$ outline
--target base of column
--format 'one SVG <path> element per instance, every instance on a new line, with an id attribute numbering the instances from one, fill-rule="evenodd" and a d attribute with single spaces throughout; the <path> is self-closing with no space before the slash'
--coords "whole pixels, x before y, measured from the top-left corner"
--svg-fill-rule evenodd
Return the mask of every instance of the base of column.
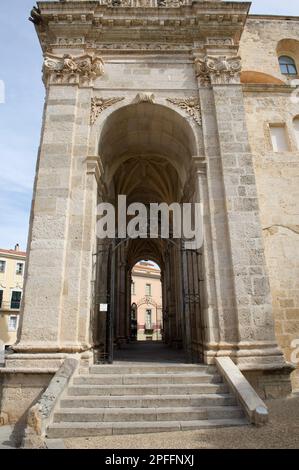
<path id="1" fill-rule="evenodd" d="M 222 357 L 229 356 L 238 366 L 248 380 L 262 398 L 279 398 L 287 396 L 292 392 L 292 386 L 291 375 L 296 367 L 286 361 L 281 350 L 275 342 L 241 342 L 239 343 L 211 343 L 205 344 L 204 361 L 207 364 L 214 364 L 216 357 Z"/>
<path id="2" fill-rule="evenodd" d="M 229 356 L 241 369 L 272 368 L 281 368 L 285 366 L 286 362 L 283 354 L 276 342 L 250 342 L 228 343 L 223 342 L 219 343 L 206 343 L 204 346 L 204 353 L 205 363 L 212 364 L 215 357 L 222 357 Z"/>
<path id="3" fill-rule="evenodd" d="M 75 353 L 80 353 L 85 351 L 89 351 L 92 347 L 92 344 L 83 343 L 61 342 L 63 343 L 51 342 L 26 342 L 22 341 L 16 344 L 11 348 L 17 353 L 68 353 L 66 354 Z"/>

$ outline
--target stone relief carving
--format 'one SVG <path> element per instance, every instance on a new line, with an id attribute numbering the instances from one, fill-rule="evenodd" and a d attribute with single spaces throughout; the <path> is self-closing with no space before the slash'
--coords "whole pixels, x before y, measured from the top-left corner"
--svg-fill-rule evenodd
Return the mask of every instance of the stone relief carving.
<path id="1" fill-rule="evenodd" d="M 91 101 L 91 108 L 90 123 L 93 124 L 95 123 L 98 117 L 105 109 L 114 104 L 120 101 L 124 100 L 124 97 L 100 98 L 102 97 L 93 97 Z"/>
<path id="2" fill-rule="evenodd" d="M 141 8 L 148 7 L 179 7 L 188 3 L 188 0 L 102 0 L 101 3 L 109 6 L 116 7 L 143 7 Z"/>
<path id="3" fill-rule="evenodd" d="M 44 65 L 43 70 L 45 83 L 49 80 L 53 83 L 70 84 L 75 83 L 79 83 L 83 85 L 90 85 L 94 79 L 103 75 L 104 71 L 104 67 L 103 60 L 99 57 L 90 54 L 86 54 L 81 56 L 72 56 L 68 54 L 61 56 L 47 53 L 44 58 Z"/>
<path id="4" fill-rule="evenodd" d="M 153 93 L 147 92 L 142 92 L 137 94 L 135 100 L 133 100 L 137 103 L 146 102 L 150 103 L 154 103 L 155 101 L 155 96 Z"/>
<path id="5" fill-rule="evenodd" d="M 213 57 L 215 56 L 207 56 L 203 59 L 196 59 L 195 62 L 196 72 L 198 77 L 200 81 L 203 86 L 211 84 L 231 84 L 240 82 L 241 62 L 241 58 L 238 56 L 231 57 L 223 56 Z"/>
<path id="6" fill-rule="evenodd" d="M 192 45 L 179 44 L 171 43 L 172 44 L 162 43 L 107 43 L 105 44 L 91 44 L 90 47 L 98 47 L 99 49 L 126 50 L 126 49 L 131 50 L 192 50 Z"/>
<path id="7" fill-rule="evenodd" d="M 66 38 L 68 37 L 58 37 L 57 40 L 56 44 L 61 45 L 74 45 L 83 44 L 84 42 L 84 38 L 82 37 Z"/>
<path id="8" fill-rule="evenodd" d="M 200 103 L 199 98 L 195 97 L 190 97 L 192 98 L 167 98 L 167 102 L 168 101 L 184 110 L 185 111 L 190 115 L 200 127 L 202 122 L 201 118 L 201 114 Z"/>
<path id="9" fill-rule="evenodd" d="M 207 38 L 207 41 L 206 41 L 208 45 L 233 45 L 233 40 L 230 38 Z"/>

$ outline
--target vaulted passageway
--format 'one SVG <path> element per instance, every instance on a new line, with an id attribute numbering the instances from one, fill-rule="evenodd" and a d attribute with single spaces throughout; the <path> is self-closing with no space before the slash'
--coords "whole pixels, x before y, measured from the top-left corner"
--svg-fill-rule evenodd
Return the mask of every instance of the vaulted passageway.
<path id="1" fill-rule="evenodd" d="M 96 306 L 107 303 L 107 311 L 95 317 L 96 322 L 94 337 L 97 360 L 113 362 L 113 351 L 119 350 L 118 358 L 130 340 L 131 279 L 133 266 L 142 259 L 151 259 L 161 267 L 163 315 L 163 340 L 165 344 L 178 350 L 183 349 L 189 362 L 201 360 L 203 344 L 200 299 L 201 258 L 198 252 L 187 252 L 181 239 L 173 238 L 173 214 L 170 210 L 170 229 L 169 238 L 161 238 L 161 234 L 151 239 L 149 227 L 152 220 L 147 216 L 145 237 L 123 239 L 120 235 L 121 228 L 116 220 L 116 239 L 98 240 L 97 279 L 95 292 Z M 198 197 L 192 155 L 196 155 L 196 142 L 192 129 L 187 121 L 179 114 L 167 107 L 148 102 L 143 102 L 120 108 L 108 117 L 102 129 L 99 144 L 99 152 L 103 168 L 104 191 L 101 195 L 99 202 L 111 202 L 118 212 L 118 195 L 126 195 L 128 205 L 134 203 L 142 203 L 148 208 L 151 203 L 174 203 L 195 202 Z M 126 216 L 126 221 L 132 220 L 132 216 Z"/>

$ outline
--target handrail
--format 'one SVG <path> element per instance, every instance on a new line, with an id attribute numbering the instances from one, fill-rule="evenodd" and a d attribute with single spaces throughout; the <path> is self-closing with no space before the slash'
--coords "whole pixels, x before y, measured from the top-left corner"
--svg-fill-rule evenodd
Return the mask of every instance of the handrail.
<path id="1" fill-rule="evenodd" d="M 268 412 L 268 408 L 244 376 L 240 370 L 229 357 L 218 357 L 215 359 L 218 370 L 228 384 L 232 392 L 236 397 L 240 404 L 243 408 L 251 423 L 257 425 L 262 425 L 268 422 L 269 417 Z"/>

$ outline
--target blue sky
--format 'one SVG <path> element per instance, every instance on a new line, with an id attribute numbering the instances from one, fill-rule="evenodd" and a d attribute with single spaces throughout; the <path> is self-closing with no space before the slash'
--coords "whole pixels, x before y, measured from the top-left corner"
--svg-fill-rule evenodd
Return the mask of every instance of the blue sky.
<path id="1" fill-rule="evenodd" d="M 0 248 L 12 248 L 18 241 L 22 249 L 26 249 L 29 216 L 36 159 L 40 136 L 41 122 L 44 98 L 44 89 L 41 79 L 42 58 L 39 44 L 32 23 L 27 20 L 35 0 L 1 0 L 0 7 L 0 78 L 5 84 L 5 103 L 0 105 L 0 157 L 1 167 L 0 200 Z M 299 9 L 298 2 L 293 0 L 254 0 L 251 13 L 299 15 Z"/>

